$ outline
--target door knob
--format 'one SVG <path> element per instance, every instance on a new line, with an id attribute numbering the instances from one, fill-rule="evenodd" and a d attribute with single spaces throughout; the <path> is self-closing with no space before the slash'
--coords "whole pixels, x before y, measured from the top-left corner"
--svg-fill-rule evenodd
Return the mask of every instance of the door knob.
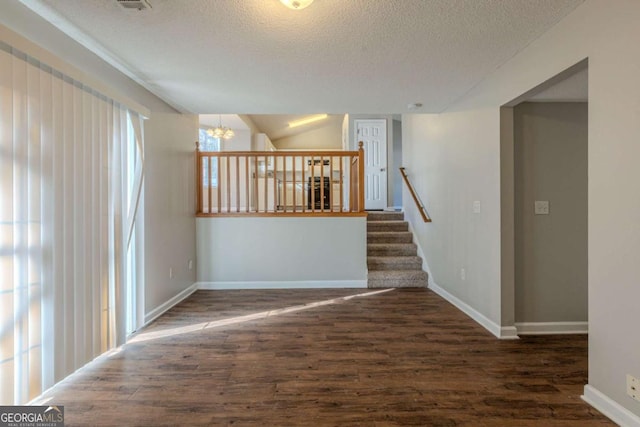
<path id="1" fill-rule="evenodd" d="M 380 171 L 382 172 L 386 171 L 386 168 L 381 168 Z"/>

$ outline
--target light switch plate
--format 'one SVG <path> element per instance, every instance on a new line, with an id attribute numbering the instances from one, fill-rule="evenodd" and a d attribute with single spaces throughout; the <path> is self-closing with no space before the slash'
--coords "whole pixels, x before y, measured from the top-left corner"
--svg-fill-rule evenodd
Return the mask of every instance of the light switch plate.
<path id="1" fill-rule="evenodd" d="M 534 209 L 535 215 L 548 215 L 549 213 L 549 201 L 535 201 L 534 204 Z"/>
<path id="2" fill-rule="evenodd" d="M 473 204 L 473 213 L 477 213 L 475 214 L 481 213 L 481 202 L 479 201 L 474 201 Z"/>

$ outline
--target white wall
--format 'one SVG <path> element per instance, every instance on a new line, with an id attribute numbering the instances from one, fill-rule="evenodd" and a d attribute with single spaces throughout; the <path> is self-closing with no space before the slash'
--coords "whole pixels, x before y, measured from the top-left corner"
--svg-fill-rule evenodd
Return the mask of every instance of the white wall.
<path id="1" fill-rule="evenodd" d="M 426 253 L 435 281 L 474 309 L 499 324 L 508 317 L 514 301 L 505 301 L 501 309 L 500 162 L 500 107 L 565 69 L 589 57 L 589 187 L 588 194 L 589 272 L 589 385 L 585 389 L 585 397 L 612 416 L 625 417 L 624 408 L 637 417 L 640 413 L 640 404 L 625 394 L 625 377 L 627 373 L 640 377 L 640 335 L 637 328 L 637 303 L 640 299 L 636 265 L 640 255 L 640 228 L 637 224 L 640 205 L 640 169 L 636 166 L 640 155 L 640 52 L 636 46 L 640 36 L 640 2 L 633 0 L 602 1 L 589 0 L 475 87 L 465 98 L 442 114 L 406 116 L 403 121 L 404 161 L 415 176 L 416 187 L 427 203 L 434 222 L 426 227 L 417 227 L 419 241 Z M 411 220 L 417 225 L 415 208 L 408 203 L 405 193 L 405 207 Z M 481 214 L 472 214 L 472 200 L 482 201 Z M 464 264 L 468 269 L 466 282 L 459 279 L 459 270 Z M 625 418 L 617 418 L 630 424 L 628 412 Z"/>
<path id="2" fill-rule="evenodd" d="M 216 218 L 197 218 L 198 281 L 206 286 L 239 288 L 256 287 L 366 287 L 367 270 L 366 265 L 366 217 L 315 217 L 311 218 L 293 217 L 280 218 L 268 217 L 236 218 L 232 217 Z"/>
<path id="3" fill-rule="evenodd" d="M 145 247 L 145 314 L 148 320 L 164 308 L 166 303 L 196 282 L 195 213 L 195 172 L 194 143 L 198 137 L 198 116 L 167 113 L 152 113 L 151 118 L 145 122 L 145 177 L 144 181 Z M 193 260 L 193 267 L 190 271 L 188 266 L 189 260 Z M 168 273 L 172 268 L 172 278 Z"/>
<path id="4" fill-rule="evenodd" d="M 470 305 L 494 323 L 500 325 L 499 239 L 500 235 L 499 199 L 499 152 L 498 109 L 483 109 L 468 112 L 439 115 L 412 115 L 403 117 L 403 161 L 415 189 L 431 216 L 433 223 L 423 222 L 407 189 L 403 187 L 403 205 L 408 219 L 412 224 L 431 270 L 432 279 L 451 294 Z M 473 201 L 481 201 L 481 213 L 473 214 Z M 483 129 L 488 137 L 479 139 L 473 136 L 477 129 Z M 461 269 L 465 269 L 465 281 L 461 275 Z"/>
<path id="5" fill-rule="evenodd" d="M 342 147 L 342 140 L 341 117 L 337 116 L 331 118 L 329 123 L 323 126 L 315 127 L 311 130 L 294 135 L 280 138 L 273 141 L 273 143 L 279 150 L 298 149 L 312 150 L 317 149 L 327 149 L 340 150 Z"/>
<path id="6" fill-rule="evenodd" d="M 232 139 L 227 140 L 221 139 L 221 151 L 252 151 L 252 134 L 250 130 L 240 129 L 235 131 L 234 129 L 235 135 Z"/>

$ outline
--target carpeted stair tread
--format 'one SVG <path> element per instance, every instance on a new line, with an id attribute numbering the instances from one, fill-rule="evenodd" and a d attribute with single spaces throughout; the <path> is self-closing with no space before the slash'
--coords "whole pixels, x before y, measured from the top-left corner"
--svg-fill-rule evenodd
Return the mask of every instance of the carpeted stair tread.
<path id="1" fill-rule="evenodd" d="M 393 232 L 397 231 L 402 232 L 408 231 L 408 223 L 405 221 L 367 221 L 367 232 Z"/>
<path id="2" fill-rule="evenodd" d="M 371 243 L 367 245 L 367 256 L 416 256 L 417 252 L 417 246 L 413 243 Z"/>
<path id="3" fill-rule="evenodd" d="M 412 233 L 408 231 L 397 232 L 379 231 L 373 232 L 367 232 L 367 243 L 412 243 L 413 237 Z"/>
<path id="4" fill-rule="evenodd" d="M 371 256 L 367 258 L 368 267 L 369 271 L 380 270 L 422 270 L 422 259 L 417 256 L 402 256 L 398 257 L 390 256 Z"/>
<path id="5" fill-rule="evenodd" d="M 371 288 L 386 287 L 427 287 L 427 273 L 421 270 L 407 270 L 405 271 L 369 271 L 368 276 L 368 286 Z"/>
<path id="6" fill-rule="evenodd" d="M 382 221 L 393 220 L 400 221 L 404 220 L 404 212 L 368 212 L 367 221 Z"/>

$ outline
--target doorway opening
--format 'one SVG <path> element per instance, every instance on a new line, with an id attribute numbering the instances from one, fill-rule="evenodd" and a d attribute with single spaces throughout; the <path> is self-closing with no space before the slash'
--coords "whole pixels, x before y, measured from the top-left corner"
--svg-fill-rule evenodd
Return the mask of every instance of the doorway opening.
<path id="1" fill-rule="evenodd" d="M 588 63 L 584 60 L 501 108 L 502 281 L 502 326 L 512 330 L 513 335 L 588 333 L 588 273 L 587 206 L 588 183 L 587 179 L 588 145 Z"/>

